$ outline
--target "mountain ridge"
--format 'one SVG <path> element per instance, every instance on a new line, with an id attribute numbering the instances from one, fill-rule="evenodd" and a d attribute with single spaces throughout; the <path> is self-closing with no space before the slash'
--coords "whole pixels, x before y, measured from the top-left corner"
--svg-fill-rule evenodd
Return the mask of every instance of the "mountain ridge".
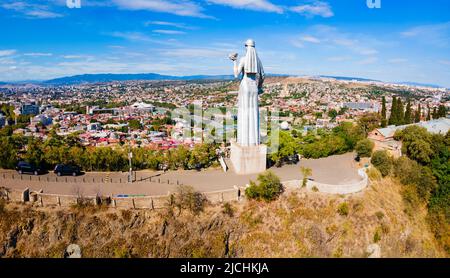
<path id="1" fill-rule="evenodd" d="M 30 84 L 51 86 L 72 85 L 113 82 L 128 81 L 146 81 L 144 80 L 153 81 L 161 81 L 165 80 L 176 81 L 201 80 L 234 80 L 234 75 L 192 75 L 184 76 L 166 75 L 154 73 L 121 74 L 107 73 L 102 73 L 100 74 L 83 74 L 63 77 L 39 81 L 20 81 L 10 82 L 0 81 L 0 85 Z M 433 84 L 427 84 L 415 82 L 387 82 L 368 78 L 339 76 L 321 75 L 311 76 L 311 78 L 332 78 L 337 80 L 350 81 L 356 80 L 362 82 L 378 82 L 398 84 L 413 86 L 419 86 L 435 88 L 444 88 L 444 86 Z M 288 74 L 266 74 L 270 77 L 288 77 Z"/>

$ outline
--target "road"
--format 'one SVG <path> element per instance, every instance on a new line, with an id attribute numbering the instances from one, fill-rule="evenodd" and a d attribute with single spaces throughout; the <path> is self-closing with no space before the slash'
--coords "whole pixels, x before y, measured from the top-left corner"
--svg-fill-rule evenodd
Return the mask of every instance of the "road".
<path id="1" fill-rule="evenodd" d="M 1 185 L 13 189 L 22 190 L 27 187 L 33 190 L 42 190 L 47 193 L 74 195 L 80 194 L 85 196 L 100 195 L 134 194 L 143 195 L 165 195 L 169 192 L 174 192 L 179 184 L 190 185 L 200 192 L 207 192 L 231 189 L 235 186 L 244 186 L 252 180 L 256 180 L 257 175 L 237 175 L 230 171 L 226 173 L 219 169 L 209 169 L 201 171 L 169 171 L 165 173 L 153 171 L 142 171 L 136 172 L 135 182 L 127 183 L 127 172 L 120 172 L 107 173 L 101 172 L 90 172 L 78 177 L 58 177 L 52 173 L 40 176 L 20 175 L 11 170 L 0 170 L 0 177 Z M 280 168 L 270 168 L 283 181 L 302 179 L 300 167 L 304 166 L 312 169 L 312 178 L 318 182 L 330 184 L 343 184 L 355 182 L 361 179 L 357 173 L 357 165 L 353 160 L 354 154 L 347 154 L 314 160 L 303 160 L 296 165 L 287 165 Z"/>

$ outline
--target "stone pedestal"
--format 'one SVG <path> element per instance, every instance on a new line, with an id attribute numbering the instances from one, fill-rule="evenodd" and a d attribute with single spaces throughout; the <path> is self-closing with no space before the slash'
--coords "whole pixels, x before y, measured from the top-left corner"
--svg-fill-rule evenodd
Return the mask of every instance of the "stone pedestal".
<path id="1" fill-rule="evenodd" d="M 231 152 L 230 159 L 236 173 L 240 175 L 255 174 L 264 172 L 266 170 L 267 150 L 267 145 L 251 146 L 241 146 L 235 142 L 231 141 Z"/>

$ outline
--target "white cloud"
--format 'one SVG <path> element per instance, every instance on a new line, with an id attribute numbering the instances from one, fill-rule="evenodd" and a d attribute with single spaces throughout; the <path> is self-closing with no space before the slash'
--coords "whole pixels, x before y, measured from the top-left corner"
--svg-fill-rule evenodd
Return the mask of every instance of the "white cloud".
<path id="1" fill-rule="evenodd" d="M 51 53 L 26 53 L 22 55 L 25 55 L 23 56 L 39 57 L 48 57 L 54 55 Z"/>
<path id="2" fill-rule="evenodd" d="M 378 50 L 365 46 L 368 43 L 364 43 L 360 41 L 360 40 L 356 38 L 339 37 L 333 40 L 333 42 L 337 45 L 342 46 L 352 51 L 361 55 L 368 55 L 366 56 L 374 55 L 378 54 Z"/>
<path id="3" fill-rule="evenodd" d="M 154 33 L 162 34 L 167 35 L 179 35 L 186 34 L 186 32 L 175 30 L 168 30 L 156 29 L 158 30 L 153 30 Z"/>
<path id="4" fill-rule="evenodd" d="M 63 55 L 65 56 L 61 56 L 65 59 L 80 59 L 85 58 L 88 56 L 82 55 Z"/>
<path id="5" fill-rule="evenodd" d="M 148 36 L 140 32 L 114 32 L 110 34 L 111 36 L 121 38 L 132 41 L 151 41 L 151 38 Z"/>
<path id="6" fill-rule="evenodd" d="M 47 5 L 37 4 L 32 4 L 22 1 L 17 2 L 11 2 L 5 3 L 0 5 L 1 8 L 14 11 L 24 15 L 25 17 L 39 19 L 58 18 L 63 17 L 63 15 L 52 11 L 50 9 Z"/>
<path id="7" fill-rule="evenodd" d="M 434 45 L 440 47 L 445 47 L 450 45 L 450 22 L 446 22 L 441 24 L 427 25 L 417 26 L 405 31 L 399 34 L 404 38 L 409 39 L 415 39 L 419 40 L 424 43 Z"/>
<path id="8" fill-rule="evenodd" d="M 351 60 L 351 57 L 347 56 L 337 56 L 333 57 L 329 57 L 327 60 L 331 62 L 342 62 Z"/>
<path id="9" fill-rule="evenodd" d="M 376 57 L 369 57 L 367 58 L 362 60 L 358 62 L 358 64 L 363 65 L 373 64 L 377 62 L 378 60 L 378 58 Z"/>
<path id="10" fill-rule="evenodd" d="M 320 1 L 316 1 L 310 4 L 306 4 L 293 7 L 290 8 L 291 11 L 301 14 L 308 17 L 320 16 L 326 18 L 332 17 L 335 15 L 334 14 L 331 7 L 327 2 Z"/>
<path id="11" fill-rule="evenodd" d="M 306 35 L 302 37 L 301 40 L 305 42 L 313 43 L 317 44 L 321 42 L 320 39 L 317 38 L 309 35 Z"/>
<path id="12" fill-rule="evenodd" d="M 400 58 L 392 58 L 394 59 L 389 59 L 388 62 L 392 64 L 398 64 L 408 62 L 408 59 Z"/>
<path id="13" fill-rule="evenodd" d="M 18 51 L 11 49 L 9 50 L 0 50 L 0 57 L 9 56 L 13 55 Z"/>
<path id="14" fill-rule="evenodd" d="M 150 36 L 140 32 L 115 32 L 111 33 L 106 33 L 106 35 L 123 39 L 130 41 L 136 42 L 151 43 L 172 46 L 178 43 L 176 40 L 161 40 L 155 39 Z"/>
<path id="15" fill-rule="evenodd" d="M 375 56 L 380 52 L 371 46 L 379 44 L 379 43 L 376 39 L 359 34 L 343 32 L 334 27 L 325 25 L 317 25 L 309 28 L 305 31 L 305 33 L 291 39 L 291 44 L 296 47 L 303 48 L 307 45 L 305 43 L 321 44 L 321 47 L 337 49 L 342 49 L 342 51 L 351 51 L 352 53 L 364 56 Z M 339 57 L 344 55 L 335 55 Z M 314 36 L 308 35 L 310 34 L 314 34 Z"/>
<path id="16" fill-rule="evenodd" d="M 169 13 L 181 16 L 185 16 L 205 18 L 210 17 L 203 13 L 203 8 L 197 4 L 191 1 L 185 0 L 126 0 L 112 0 L 114 4 L 123 9 L 130 10 L 146 10 L 150 11 L 157 12 Z"/>
<path id="17" fill-rule="evenodd" d="M 226 49 L 212 48 L 178 48 L 174 49 L 164 50 L 160 52 L 162 56 L 181 58 L 224 58 L 224 59 L 228 56 L 228 52 Z"/>
<path id="18" fill-rule="evenodd" d="M 148 21 L 143 24 L 146 26 L 155 25 L 160 26 L 164 26 L 173 27 L 181 29 L 195 29 L 192 27 L 188 26 L 183 23 L 170 22 L 164 21 Z"/>
<path id="19" fill-rule="evenodd" d="M 272 12 L 279 13 L 283 13 L 283 9 L 279 6 L 275 5 L 270 2 L 266 0 L 208 0 L 208 2 L 215 4 L 230 6 L 231 7 L 241 9 L 245 9 L 259 11 Z"/>

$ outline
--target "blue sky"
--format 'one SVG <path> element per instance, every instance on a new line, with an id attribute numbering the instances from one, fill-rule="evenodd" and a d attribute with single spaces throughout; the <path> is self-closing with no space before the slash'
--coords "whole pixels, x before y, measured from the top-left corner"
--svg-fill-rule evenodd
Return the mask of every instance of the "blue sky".
<path id="1" fill-rule="evenodd" d="M 369 9 L 365 0 L 196 0 L 81 0 L 81 9 L 68 9 L 65 0 L 24 0 L 20 1 L 0 0 L 0 80 L 7 81 L 48 79 L 62 76 L 89 73 L 136 73 L 151 72 L 176 75 L 211 74 L 231 74 L 231 64 L 227 57 L 230 52 L 244 53 L 243 44 L 247 38 L 253 38 L 267 72 L 301 75 L 331 75 L 364 77 L 388 81 L 409 81 L 438 84 L 450 87 L 450 0 L 381 0 L 381 9 Z"/>

